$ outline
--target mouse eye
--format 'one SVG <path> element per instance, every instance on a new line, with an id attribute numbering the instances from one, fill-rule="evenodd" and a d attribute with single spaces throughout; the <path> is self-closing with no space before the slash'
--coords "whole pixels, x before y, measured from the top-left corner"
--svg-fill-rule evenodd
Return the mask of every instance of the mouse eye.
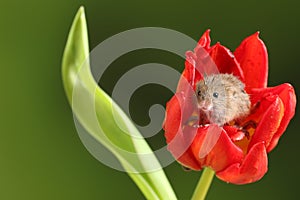
<path id="1" fill-rule="evenodd" d="M 201 95 L 201 91 L 199 90 L 197 94 L 198 94 L 199 97 Z"/>
<path id="2" fill-rule="evenodd" d="M 219 94 L 216 92 L 214 92 L 213 95 L 213 97 L 218 98 Z"/>

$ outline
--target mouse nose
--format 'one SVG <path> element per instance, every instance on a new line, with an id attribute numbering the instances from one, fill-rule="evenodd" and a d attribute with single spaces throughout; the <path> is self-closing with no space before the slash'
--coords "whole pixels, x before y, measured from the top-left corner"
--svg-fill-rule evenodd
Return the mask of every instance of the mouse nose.
<path id="1" fill-rule="evenodd" d="M 199 103 L 199 108 L 203 110 L 204 111 L 208 111 L 212 110 L 212 106 L 213 107 L 211 102 L 207 101 L 203 101 Z"/>

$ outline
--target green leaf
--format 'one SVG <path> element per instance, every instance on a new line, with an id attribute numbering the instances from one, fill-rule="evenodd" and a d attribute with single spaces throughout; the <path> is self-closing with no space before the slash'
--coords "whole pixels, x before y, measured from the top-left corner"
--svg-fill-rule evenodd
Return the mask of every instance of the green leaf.
<path id="1" fill-rule="evenodd" d="M 119 107 L 96 83 L 90 71 L 89 61 L 88 57 L 89 55 L 88 36 L 85 16 L 83 7 L 81 7 L 76 15 L 70 31 L 64 53 L 62 64 L 62 75 L 65 91 L 68 99 L 72 107 L 73 112 L 80 123 L 86 129 L 86 133 L 89 134 L 114 154 L 129 175 L 135 182 L 147 199 L 176 199 L 175 194 L 166 176 L 153 152 L 147 143 L 137 129 L 123 111 Z M 155 169 L 150 172 L 149 169 Z"/>

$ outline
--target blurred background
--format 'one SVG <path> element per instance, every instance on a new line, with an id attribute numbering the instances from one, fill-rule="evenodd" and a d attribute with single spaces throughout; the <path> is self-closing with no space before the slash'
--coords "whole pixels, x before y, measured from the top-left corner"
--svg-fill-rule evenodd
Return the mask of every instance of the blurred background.
<path id="1" fill-rule="evenodd" d="M 61 60 L 67 36 L 73 19 L 80 5 L 84 5 L 88 23 L 90 45 L 91 49 L 104 40 L 113 35 L 132 28 L 152 26 L 173 29 L 183 33 L 197 40 L 207 28 L 211 28 L 212 43 L 219 41 L 224 45 L 234 50 L 244 38 L 259 30 L 269 52 L 269 85 L 273 86 L 286 82 L 292 83 L 298 94 L 300 85 L 299 72 L 300 18 L 299 3 L 293 0 L 281 1 L 220 1 L 222 0 L 185 2 L 169 1 L 111 1 L 107 0 L 97 1 L 45 1 L 30 0 L 26 1 L 1 1 L 0 16 L 0 56 L 2 60 L 0 78 L 1 97 L 0 156 L 0 199 L 14 200 L 19 199 L 74 199 L 144 199 L 143 195 L 126 173 L 120 172 L 105 166 L 92 157 L 81 143 L 75 129 L 71 110 L 64 93 L 61 77 Z M 299 152 L 300 135 L 296 128 L 299 123 L 299 108 L 276 149 L 269 154 L 269 171 L 261 181 L 249 185 L 237 186 L 222 182 L 215 178 L 206 199 L 298 199 L 297 193 L 300 176 L 299 163 Z M 110 94 L 122 73 L 137 65 L 152 62 L 164 63 L 182 72 L 184 65 L 184 60 L 172 54 L 156 50 L 141 50 L 126 54 L 113 63 L 100 81 L 101 87 Z M 158 85 L 147 85 L 138 89 L 132 97 L 130 105 L 132 117 L 137 123 L 142 125 L 149 123 L 148 108 L 154 103 L 165 104 L 172 95 L 170 91 Z M 166 173 L 179 199 L 189 199 L 202 172 L 185 172 L 177 162 L 165 168 Z M 162 131 L 149 140 L 150 145 L 155 149 L 165 145 Z"/>

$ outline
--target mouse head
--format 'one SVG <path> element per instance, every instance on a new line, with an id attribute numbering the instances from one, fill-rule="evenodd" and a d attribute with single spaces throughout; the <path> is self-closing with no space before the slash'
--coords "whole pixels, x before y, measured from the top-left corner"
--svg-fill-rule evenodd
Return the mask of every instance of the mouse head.
<path id="1" fill-rule="evenodd" d="M 199 81 L 196 86 L 196 93 L 198 104 L 198 108 L 205 113 L 208 118 L 210 122 L 220 125 L 222 125 L 238 117 L 245 115 L 249 113 L 250 103 L 249 97 L 244 90 L 244 84 L 236 77 L 230 74 L 212 74 L 214 75 L 205 76 L 204 79 Z"/>
<path id="2" fill-rule="evenodd" d="M 222 79 L 216 75 L 210 75 L 212 76 L 207 76 L 202 80 L 197 83 L 196 90 L 196 94 L 198 102 L 198 108 L 206 112 L 211 111 L 216 108 L 219 107 L 225 106 L 226 102 L 226 94 L 224 85 Z"/>

